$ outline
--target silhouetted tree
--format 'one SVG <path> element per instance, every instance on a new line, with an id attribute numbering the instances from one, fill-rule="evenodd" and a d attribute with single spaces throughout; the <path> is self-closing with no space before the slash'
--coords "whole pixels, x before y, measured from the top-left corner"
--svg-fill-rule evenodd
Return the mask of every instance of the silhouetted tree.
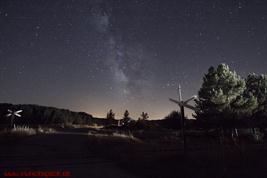
<path id="1" fill-rule="evenodd" d="M 106 118 L 110 120 L 114 120 L 115 118 L 115 114 L 111 108 L 107 114 L 107 117 Z"/>
<path id="2" fill-rule="evenodd" d="M 168 116 L 167 115 L 163 121 L 163 125 L 168 128 L 177 129 L 181 127 L 181 113 L 177 111 L 172 111 Z"/>
<path id="3" fill-rule="evenodd" d="M 167 120 L 180 120 L 181 119 L 181 115 L 180 112 L 176 111 L 172 111 L 169 115 L 164 118 Z"/>
<path id="4" fill-rule="evenodd" d="M 147 120 L 149 118 L 148 113 L 142 112 L 141 115 L 142 116 L 137 119 L 141 121 L 143 120 Z"/>
<path id="5" fill-rule="evenodd" d="M 129 118 L 129 114 L 130 115 L 127 109 L 124 113 L 124 118 Z"/>
<path id="6" fill-rule="evenodd" d="M 128 110 L 125 110 L 122 121 L 121 122 L 122 125 L 128 125 L 130 123 L 131 119 L 129 116 L 130 115 Z"/>

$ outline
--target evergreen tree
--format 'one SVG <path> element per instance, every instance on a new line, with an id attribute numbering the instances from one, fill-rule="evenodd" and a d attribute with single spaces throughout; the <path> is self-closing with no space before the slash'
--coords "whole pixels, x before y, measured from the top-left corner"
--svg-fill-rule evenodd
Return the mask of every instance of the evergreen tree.
<path id="1" fill-rule="evenodd" d="M 231 71 L 226 64 L 221 64 L 215 69 L 214 67 L 210 67 L 207 74 L 206 73 L 204 77 L 202 86 L 198 94 L 200 98 L 196 102 L 196 107 L 197 109 L 195 117 L 198 119 L 222 119 L 233 118 L 235 110 L 233 106 L 237 106 L 242 107 L 240 106 L 247 102 L 243 102 L 244 97 L 241 97 L 245 90 L 245 81 L 238 75 L 237 75 L 235 71 Z"/>
<path id="2" fill-rule="evenodd" d="M 129 116 L 130 115 L 128 110 L 125 110 L 122 121 L 122 125 L 126 125 L 130 123 L 131 119 Z"/>
<path id="3" fill-rule="evenodd" d="M 129 118 L 129 113 L 127 109 L 124 113 L 124 115 L 123 119 L 125 119 Z"/>
<path id="4" fill-rule="evenodd" d="M 246 84 L 247 88 L 246 93 L 248 93 L 257 99 L 258 105 L 259 106 L 255 109 L 253 114 L 257 117 L 263 118 L 267 118 L 267 75 L 263 75 L 249 74 L 246 80 Z"/>
<path id="5" fill-rule="evenodd" d="M 248 92 L 248 94 L 246 89 L 245 92 L 241 95 L 236 98 L 231 104 L 231 109 L 234 115 L 234 117 L 238 119 L 243 118 L 247 118 L 252 116 L 255 110 L 258 106 L 258 102 L 256 97 L 250 92 Z"/>
<path id="6" fill-rule="evenodd" d="M 215 121 L 214 123 L 221 128 L 221 140 L 223 138 L 224 133 L 223 128 L 231 128 L 232 133 L 232 137 L 235 141 L 237 140 L 233 138 L 238 138 L 238 130 L 236 129 L 239 119 L 251 116 L 258 104 L 257 101 L 257 97 L 253 96 L 252 92 L 247 90 L 245 80 L 240 77 L 235 71 L 231 71 L 226 64 L 221 64 L 216 68 L 210 67 L 209 71 L 204 77 L 202 86 L 199 92 L 199 98 L 196 102 L 196 118 L 202 120 L 206 119 L 210 121 Z"/>
<path id="7" fill-rule="evenodd" d="M 107 114 L 107 117 L 106 118 L 110 120 L 114 120 L 115 118 L 115 114 L 111 108 Z"/>

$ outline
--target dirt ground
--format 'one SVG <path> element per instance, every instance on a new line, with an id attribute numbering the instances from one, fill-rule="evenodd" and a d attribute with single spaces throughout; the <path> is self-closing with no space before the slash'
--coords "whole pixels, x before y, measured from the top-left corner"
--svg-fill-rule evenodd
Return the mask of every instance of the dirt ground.
<path id="1" fill-rule="evenodd" d="M 188 178 L 236 178 L 240 177 L 244 178 L 267 177 L 267 146 L 264 144 L 248 144 L 234 145 L 228 144 L 222 145 L 218 144 L 218 140 L 210 138 L 188 137 L 187 144 L 187 152 L 184 154 L 182 142 L 179 137 L 167 136 L 158 133 L 158 137 L 150 134 L 142 133 L 143 137 L 139 140 L 135 140 L 123 137 L 95 136 L 91 133 L 88 137 L 88 130 L 77 129 L 75 130 L 67 130 L 51 134 L 44 134 L 25 137 L 21 138 L 5 137 L 0 137 L 0 173 L 2 178 L 5 171 L 70 171 L 73 178 L 132 178 L 136 177 L 155 178 L 175 178 L 179 177 Z"/>
<path id="2" fill-rule="evenodd" d="M 90 152 L 88 149 L 88 136 L 81 134 L 68 134 L 60 133 L 62 134 L 44 135 L 32 136 L 18 140 L 9 141 L 4 144 L 1 144 L 0 153 L 0 173 L 2 178 L 5 171 L 70 171 L 73 178 L 95 178 L 110 178 L 114 177 L 119 178 L 135 178 L 130 173 L 118 167 L 114 162 L 103 159 Z"/>

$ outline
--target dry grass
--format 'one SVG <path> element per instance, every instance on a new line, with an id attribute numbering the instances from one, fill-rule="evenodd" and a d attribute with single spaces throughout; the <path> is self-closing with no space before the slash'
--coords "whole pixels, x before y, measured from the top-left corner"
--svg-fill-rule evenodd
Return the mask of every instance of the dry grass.
<path id="1" fill-rule="evenodd" d="M 32 128 L 28 126 L 24 125 L 13 125 L 15 126 L 11 129 L 3 129 L 0 133 L 0 135 L 4 135 L 17 136 L 29 136 L 39 134 L 51 134 L 56 132 L 56 130 L 52 128 L 47 128 L 38 126 L 40 127 L 36 128 Z"/>
<path id="2" fill-rule="evenodd" d="M 89 137 L 90 136 L 94 136 L 100 138 L 107 138 L 114 139 L 114 138 L 116 139 L 117 138 L 121 139 L 130 140 L 138 142 L 141 142 L 141 140 L 133 136 L 134 135 L 130 132 L 126 133 L 128 134 L 124 133 L 114 132 L 110 134 L 104 133 L 98 133 L 88 132 Z"/>
<path id="3" fill-rule="evenodd" d="M 47 134 L 51 134 L 56 132 L 55 129 L 51 128 L 44 128 L 39 126 L 37 130 L 38 133 Z"/>
<path id="4" fill-rule="evenodd" d="M 13 127 L 10 131 L 11 134 L 22 135 L 34 135 L 36 134 L 36 130 L 32 128 L 31 128 L 28 126 L 18 126 L 14 125 L 14 129 Z"/>
<path id="5" fill-rule="evenodd" d="M 149 177 L 160 178 L 165 177 L 171 178 L 177 177 L 220 178 L 225 177 L 232 178 L 241 177 L 245 178 L 260 177 L 266 177 L 266 156 L 267 154 L 266 145 L 250 142 L 246 142 L 241 145 L 227 144 L 221 145 L 216 135 L 212 136 L 197 132 L 195 133 L 190 132 L 187 136 L 187 151 L 184 155 L 182 142 L 178 133 L 168 134 L 159 132 L 157 133 L 149 133 L 144 131 L 137 134 L 133 131 L 134 137 L 143 138 L 142 144 L 128 139 L 131 135 L 115 133 L 102 137 L 91 136 L 89 140 L 88 149 L 105 159 L 113 161 L 122 168 L 130 172 L 139 177 Z"/>

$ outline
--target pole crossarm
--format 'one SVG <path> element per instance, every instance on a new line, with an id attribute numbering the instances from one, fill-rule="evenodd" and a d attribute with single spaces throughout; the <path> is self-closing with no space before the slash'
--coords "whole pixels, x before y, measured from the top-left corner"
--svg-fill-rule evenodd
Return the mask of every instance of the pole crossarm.
<path id="1" fill-rule="evenodd" d="M 8 109 L 8 114 L 5 116 L 8 117 L 14 116 L 21 117 L 21 114 L 19 114 L 23 111 L 22 110 L 14 111 L 12 111 Z"/>
<path id="2" fill-rule="evenodd" d="M 189 102 L 193 100 L 198 98 L 198 96 L 197 95 L 193 95 L 192 97 L 185 101 L 183 102 L 187 104 Z"/>
<path id="3" fill-rule="evenodd" d="M 178 101 L 174 99 L 170 98 L 169 99 L 169 100 L 179 105 L 180 106 L 182 106 L 183 105 L 181 101 Z"/>
<path id="4" fill-rule="evenodd" d="M 14 123 L 14 119 L 17 117 L 20 118 L 21 116 L 20 112 L 21 113 L 23 110 L 12 111 L 13 110 L 8 109 L 7 112 L 8 110 L 8 115 L 7 113 L 6 117 L 10 117 L 10 128 L 14 128 L 14 124 L 12 123 Z"/>
<path id="5" fill-rule="evenodd" d="M 183 105 L 183 106 L 189 109 L 196 111 L 196 108 L 193 106 L 186 104 Z"/>
<path id="6" fill-rule="evenodd" d="M 197 109 L 195 107 L 188 104 L 187 103 L 192 100 L 195 99 L 195 96 L 192 97 L 184 102 L 185 101 L 178 101 L 171 98 L 169 98 L 169 100 L 179 105 L 180 107 L 183 106 L 190 109 L 195 111 Z"/>

